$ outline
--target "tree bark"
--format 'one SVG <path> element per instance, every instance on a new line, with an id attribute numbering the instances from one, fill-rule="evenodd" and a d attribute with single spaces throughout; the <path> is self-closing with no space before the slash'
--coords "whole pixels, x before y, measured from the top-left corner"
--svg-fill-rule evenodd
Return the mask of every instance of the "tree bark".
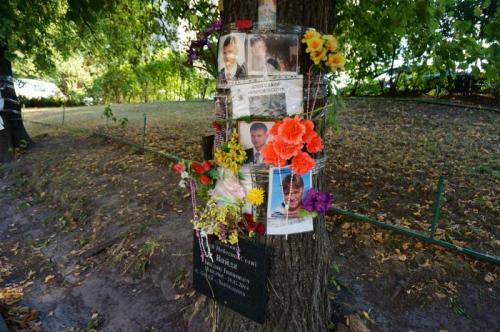
<path id="1" fill-rule="evenodd" d="M 314 232 L 284 236 L 267 236 L 261 240 L 272 249 L 270 273 L 268 284 L 269 300 L 267 306 L 267 319 L 265 325 L 260 325 L 221 305 L 213 305 L 212 327 L 218 331 L 325 331 L 332 315 L 327 293 L 328 279 L 329 247 L 323 215 L 314 219 Z M 286 1 L 278 1 L 277 16 L 277 23 L 300 25 L 305 28 L 312 27 L 323 33 L 331 32 L 334 23 L 335 1 L 323 0 L 304 1 L 300 0 L 290 0 Z M 257 1 L 224 0 L 224 9 L 222 13 L 222 19 L 225 25 L 231 23 L 238 19 L 248 19 L 257 22 Z M 307 87 L 307 73 L 310 63 L 302 47 L 301 58 L 301 71 L 304 76 L 304 87 Z M 324 192 L 324 172 L 321 168 L 313 177 L 313 186 Z M 318 78 L 311 78 L 311 89 L 314 93 Z M 316 102 L 316 107 L 323 106 L 327 98 L 323 97 Z M 324 121 L 316 124 L 318 130 L 324 130 Z M 304 105 L 306 105 L 307 90 L 304 89 Z"/>
<path id="2" fill-rule="evenodd" d="M 0 95 L 3 100 L 3 106 L 0 110 L 0 115 L 2 118 L 5 128 L 0 135 L 0 162 L 11 160 L 13 150 L 19 148 L 27 148 L 33 144 L 33 142 L 26 131 L 22 120 L 21 111 L 21 106 L 19 102 L 15 91 L 11 63 L 6 56 L 7 46 L 0 44 Z"/>

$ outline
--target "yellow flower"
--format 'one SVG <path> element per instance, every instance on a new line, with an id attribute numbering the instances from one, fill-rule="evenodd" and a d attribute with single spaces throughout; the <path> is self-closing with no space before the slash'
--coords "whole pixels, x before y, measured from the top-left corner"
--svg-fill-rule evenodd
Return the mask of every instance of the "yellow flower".
<path id="1" fill-rule="evenodd" d="M 332 35 L 324 35 L 323 38 L 325 41 L 325 48 L 329 51 L 336 51 L 338 47 L 338 42 L 336 38 Z"/>
<path id="2" fill-rule="evenodd" d="M 301 41 L 304 43 L 308 41 L 307 40 L 315 38 L 319 38 L 322 36 L 317 31 L 310 29 L 304 33 L 303 38 Z"/>
<path id="3" fill-rule="evenodd" d="M 232 232 L 229 236 L 229 243 L 232 245 L 236 244 L 238 241 L 238 239 L 237 232 Z"/>
<path id="4" fill-rule="evenodd" d="M 248 202 L 253 205 L 258 206 L 259 206 L 263 203 L 264 199 L 264 190 L 260 188 L 256 187 L 258 188 L 253 188 L 249 190 L 246 197 Z"/>
<path id="5" fill-rule="evenodd" d="M 306 41 L 307 45 L 306 52 L 309 53 L 315 52 L 320 50 L 323 48 L 324 40 L 319 37 L 317 38 L 313 38 Z"/>
<path id="6" fill-rule="evenodd" d="M 330 54 L 327 59 L 326 64 L 329 68 L 330 66 L 331 71 L 335 71 L 335 70 L 343 68 L 345 63 L 345 59 L 342 53 L 338 53 L 334 54 Z"/>
<path id="7" fill-rule="evenodd" d="M 311 52 L 310 57 L 311 59 L 316 65 L 320 63 L 320 61 L 325 60 L 326 58 L 327 51 L 325 48 L 321 48 L 320 50 L 313 52 Z"/>

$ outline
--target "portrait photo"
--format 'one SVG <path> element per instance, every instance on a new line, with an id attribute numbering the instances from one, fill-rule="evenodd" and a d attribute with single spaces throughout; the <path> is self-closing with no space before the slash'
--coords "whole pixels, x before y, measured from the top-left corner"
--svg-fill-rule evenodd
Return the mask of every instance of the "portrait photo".
<path id="1" fill-rule="evenodd" d="M 240 143 L 245 149 L 247 155 L 247 159 L 245 163 L 260 165 L 264 164 L 261 152 L 262 149 L 272 137 L 270 134 L 270 130 L 274 123 L 273 121 L 256 121 L 248 122 L 240 121 L 238 124 L 238 128 Z"/>
<path id="2" fill-rule="evenodd" d="M 269 171 L 268 205 L 267 218 L 267 234 L 281 235 L 313 231 L 313 218 L 310 216 L 304 216 L 304 210 L 302 206 L 302 202 L 305 197 L 307 192 L 312 186 L 312 172 L 310 171 L 302 176 L 292 173 L 290 166 L 280 168 L 276 167 L 271 167 Z"/>
<path id="3" fill-rule="evenodd" d="M 249 34 L 247 40 L 247 47 L 248 75 L 261 76 L 284 75 L 293 75 L 298 74 L 298 36 L 286 34 Z"/>
<path id="4" fill-rule="evenodd" d="M 218 60 L 219 81 L 225 82 L 243 79 L 247 78 L 247 72 L 245 62 L 245 46 L 246 34 L 242 33 L 232 33 L 221 37 L 219 41 Z"/>

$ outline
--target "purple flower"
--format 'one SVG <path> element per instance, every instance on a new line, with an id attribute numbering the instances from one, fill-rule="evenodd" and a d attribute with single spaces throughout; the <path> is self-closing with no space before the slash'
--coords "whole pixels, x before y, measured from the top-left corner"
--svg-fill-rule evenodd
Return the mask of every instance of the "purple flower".
<path id="1" fill-rule="evenodd" d="M 332 196 L 328 193 L 324 193 L 319 191 L 312 187 L 307 193 L 305 198 L 302 204 L 305 210 L 312 212 L 316 212 L 321 214 L 326 212 L 331 206 Z"/>

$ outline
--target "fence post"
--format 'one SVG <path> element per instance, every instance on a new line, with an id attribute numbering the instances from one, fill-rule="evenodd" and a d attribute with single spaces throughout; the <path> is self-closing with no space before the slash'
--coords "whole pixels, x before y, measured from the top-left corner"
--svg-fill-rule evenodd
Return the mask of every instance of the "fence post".
<path id="1" fill-rule="evenodd" d="M 143 116 L 143 130 L 142 137 L 143 135 L 142 142 L 142 146 L 144 149 L 145 145 L 146 132 L 147 118 L 146 114 L 144 111 Z"/>
<path id="2" fill-rule="evenodd" d="M 62 121 L 61 126 L 63 126 L 65 122 L 65 113 L 66 109 L 65 108 L 65 104 L 63 104 L 62 107 L 62 112 L 63 110 L 62 115 Z"/>

